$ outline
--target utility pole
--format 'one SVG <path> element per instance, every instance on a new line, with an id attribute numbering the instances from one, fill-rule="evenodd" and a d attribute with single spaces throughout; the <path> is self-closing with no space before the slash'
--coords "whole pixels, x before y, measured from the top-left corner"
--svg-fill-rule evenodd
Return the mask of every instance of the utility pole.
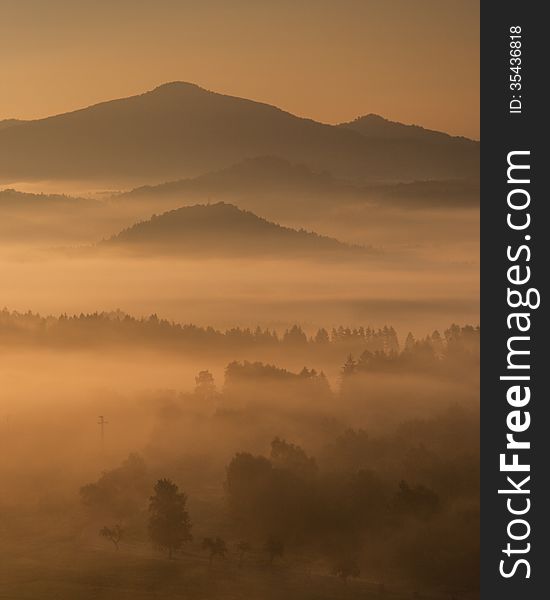
<path id="1" fill-rule="evenodd" d="M 98 423 L 96 423 L 100 426 L 101 430 L 101 442 L 102 452 L 104 448 L 104 428 L 106 424 L 108 424 L 103 415 L 98 416 Z"/>

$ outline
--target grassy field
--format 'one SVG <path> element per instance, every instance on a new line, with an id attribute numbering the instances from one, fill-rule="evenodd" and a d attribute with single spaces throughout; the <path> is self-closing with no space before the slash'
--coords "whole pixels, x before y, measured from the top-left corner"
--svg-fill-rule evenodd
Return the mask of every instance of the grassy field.
<path id="1" fill-rule="evenodd" d="M 378 584 L 361 578 L 345 582 L 322 571 L 318 565 L 307 565 L 298 558 L 289 557 L 271 566 L 263 557 L 250 555 L 240 569 L 236 556 L 210 563 L 202 554 L 184 553 L 170 561 L 146 546 L 122 545 L 119 551 L 101 545 L 77 546 L 69 541 L 62 543 L 58 539 L 55 544 L 33 545 L 25 549 L 23 544 L 7 552 L 4 547 L 0 568 L 0 600 L 143 600 L 180 598 L 187 600 L 307 600 L 388 599 L 465 600 L 467 596 L 455 596 L 443 593 L 428 593 L 402 589 L 387 582 L 383 590 Z"/>

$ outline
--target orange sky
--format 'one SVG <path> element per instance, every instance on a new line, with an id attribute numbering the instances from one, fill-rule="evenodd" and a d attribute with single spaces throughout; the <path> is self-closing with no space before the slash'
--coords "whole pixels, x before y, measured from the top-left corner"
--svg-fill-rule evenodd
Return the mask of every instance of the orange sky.
<path id="1" fill-rule="evenodd" d="M 2 77 L 0 100 L 0 118 L 35 118 L 66 111 L 109 99 L 140 93 L 167 81 L 180 80 L 193 82 L 211 90 L 267 102 L 294 113 L 325 122 L 341 122 L 373 111 L 394 120 L 479 138 L 479 0 L 47 0 L 0 0 L 2 25 L 0 39 L 0 70 Z"/>

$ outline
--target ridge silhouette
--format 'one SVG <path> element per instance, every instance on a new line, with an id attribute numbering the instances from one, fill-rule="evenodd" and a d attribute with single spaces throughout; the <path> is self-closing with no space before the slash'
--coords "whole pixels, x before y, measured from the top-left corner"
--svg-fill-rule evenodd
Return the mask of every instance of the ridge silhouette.
<path id="1" fill-rule="evenodd" d="M 385 180 L 400 181 L 470 177 L 478 174 L 479 144 L 466 139 L 446 137 L 438 145 L 423 139 L 371 138 L 347 126 L 328 125 L 296 116 L 268 104 L 212 92 L 190 83 L 172 82 L 140 95 L 108 101 L 77 110 L 0 129 L 0 179 L 6 182 L 38 178 L 59 179 L 97 178 L 158 179 L 189 177 L 225 167 L 253 156 L 274 155 L 319 171 L 327 170 L 335 176 L 360 182 Z"/>
<path id="2" fill-rule="evenodd" d="M 365 247 L 346 244 L 330 237 L 319 235 L 313 232 L 285 227 L 260 217 L 251 212 L 242 210 L 235 206 L 224 202 L 219 202 L 214 204 L 200 204 L 184 207 L 153 216 L 148 220 L 139 222 L 108 239 L 100 242 L 99 247 L 119 247 L 152 253 L 180 255 L 247 255 L 251 256 L 266 255 L 280 256 L 297 255 L 314 255 L 322 253 L 353 255 L 366 254 L 374 250 Z"/>

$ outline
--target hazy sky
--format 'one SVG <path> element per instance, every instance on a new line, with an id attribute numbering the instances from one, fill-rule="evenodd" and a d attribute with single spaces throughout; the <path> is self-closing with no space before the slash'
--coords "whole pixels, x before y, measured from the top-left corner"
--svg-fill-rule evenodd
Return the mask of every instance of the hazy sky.
<path id="1" fill-rule="evenodd" d="M 47 0 L 0 0 L 0 118 L 35 118 L 79 108 L 103 100 L 140 93 L 169 80 L 191 81 L 211 90 L 267 102 L 294 113 L 325 122 L 341 122 L 372 111 L 392 119 L 479 138 L 479 0 Z"/>

